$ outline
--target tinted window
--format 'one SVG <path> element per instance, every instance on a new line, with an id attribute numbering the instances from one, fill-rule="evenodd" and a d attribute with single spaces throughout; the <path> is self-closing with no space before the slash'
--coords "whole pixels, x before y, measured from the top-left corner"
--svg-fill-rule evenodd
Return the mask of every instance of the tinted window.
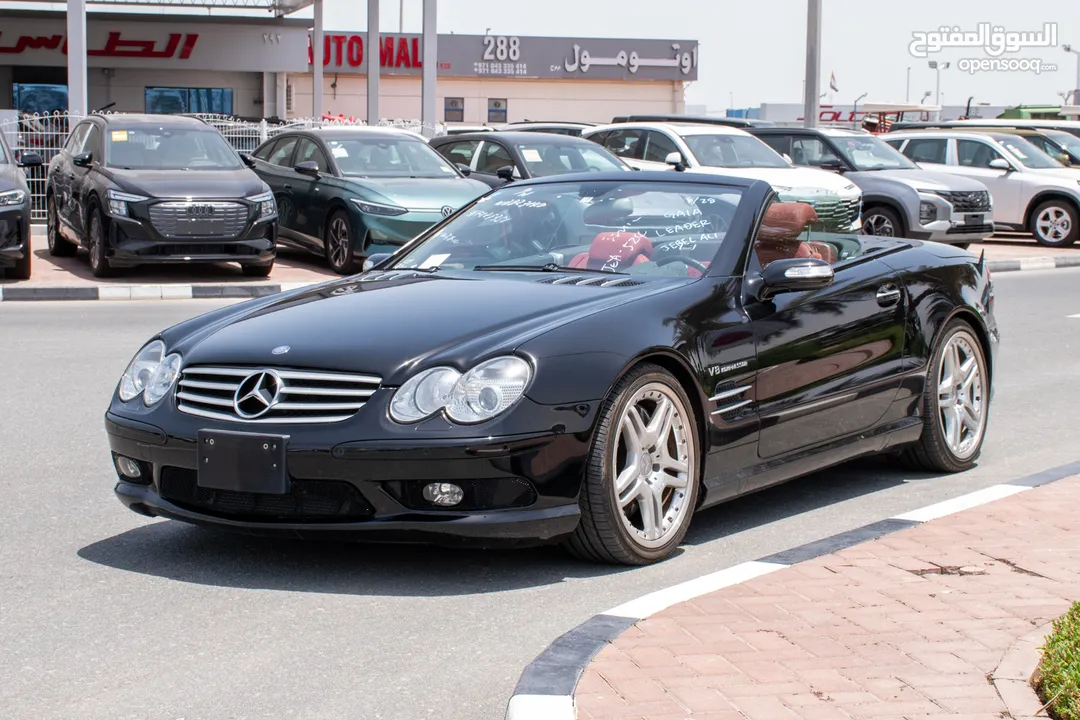
<path id="1" fill-rule="evenodd" d="M 958 164 L 965 167 L 986 168 L 990 167 L 989 163 L 995 159 L 1002 158 L 1002 155 L 989 145 L 980 141 L 961 139 L 957 141 Z"/>
<path id="2" fill-rule="evenodd" d="M 238 154 L 219 132 L 206 125 L 185 126 L 157 125 L 146 123 L 124 129 L 110 128 L 106 136 L 106 162 L 108 166 L 129 169 L 164 170 L 233 170 L 243 167 Z"/>
<path id="3" fill-rule="evenodd" d="M 82 152 L 92 153 L 94 160 L 101 162 L 103 155 L 102 133 L 100 128 L 96 125 L 91 125 L 85 141 L 82 146 Z"/>
<path id="4" fill-rule="evenodd" d="M 422 139 L 413 135 L 403 133 L 398 137 L 377 135 L 373 136 L 331 137 L 325 138 L 325 142 L 342 173 L 348 176 L 373 177 L 405 177 L 418 178 L 457 177 L 457 173 L 447 160 Z"/>
<path id="5" fill-rule="evenodd" d="M 923 163 L 946 164 L 947 158 L 947 139 L 913 138 L 908 143 L 902 153 L 915 162 Z"/>
<path id="6" fill-rule="evenodd" d="M 777 153 L 790 155 L 790 151 L 791 137 L 779 135 L 761 135 L 757 137 L 771 148 Z"/>
<path id="7" fill-rule="evenodd" d="M 838 163 L 839 159 L 823 141 L 814 137 L 793 137 L 792 141 L 791 156 L 793 164 L 804 166 L 819 166 L 827 162 Z"/>
<path id="8" fill-rule="evenodd" d="M 647 143 L 645 151 L 644 161 L 665 162 L 668 155 L 673 152 L 678 152 L 678 149 L 672 140 L 662 133 L 655 131 L 649 131 L 647 135 Z"/>
<path id="9" fill-rule="evenodd" d="M 266 161 L 269 157 L 278 142 L 276 139 L 267 142 L 253 154 L 253 157 Z"/>
<path id="10" fill-rule="evenodd" d="M 1061 163 L 1044 151 L 1040 149 L 1026 139 L 1018 136 L 999 136 L 994 138 L 1026 167 L 1041 169 L 1049 169 L 1063 167 Z"/>
<path id="11" fill-rule="evenodd" d="M 916 165 L 892 147 L 874 136 L 862 135 L 841 135 L 833 138 L 833 147 L 841 154 L 857 169 L 861 171 L 867 171 L 887 169 L 915 169 Z"/>
<path id="12" fill-rule="evenodd" d="M 533 178 L 574 172 L 597 171 L 619 171 L 627 169 L 626 165 L 602 149 L 591 144 L 565 142 L 531 144 L 525 143 L 517 145 L 518 151 Z"/>
<path id="13" fill-rule="evenodd" d="M 789 164 L 779 155 L 757 138 L 741 134 L 702 134 L 684 134 L 683 139 L 699 163 L 711 167 L 750 167 L 789 168 Z"/>
<path id="14" fill-rule="evenodd" d="M 603 146 L 606 142 L 606 140 L 610 133 L 609 131 L 604 131 L 590 135 L 587 139 Z"/>
<path id="15" fill-rule="evenodd" d="M 71 134 L 65 146 L 65 150 L 73 154 L 78 154 L 84 141 L 89 128 L 89 123 L 83 123 L 78 126 Z"/>
<path id="16" fill-rule="evenodd" d="M 643 159 L 644 131 L 640 130 L 612 130 L 604 142 L 604 147 L 614 154 L 620 157 L 634 159 Z"/>
<path id="17" fill-rule="evenodd" d="M 443 144 L 436 149 L 451 162 L 460 164 L 470 166 L 474 154 L 479 144 L 479 140 L 471 140 Z"/>
<path id="18" fill-rule="evenodd" d="M 499 168 L 507 166 L 513 166 L 514 164 L 508 151 L 500 144 L 488 141 L 485 141 L 477 167 L 477 172 L 488 174 L 496 174 Z"/>
<path id="19" fill-rule="evenodd" d="M 293 151 L 297 143 L 298 138 L 294 136 L 281 139 L 277 144 L 269 157 L 268 162 L 272 164 L 284 167 L 291 166 L 290 162 Z"/>
<path id="20" fill-rule="evenodd" d="M 319 171 L 323 173 L 331 172 L 325 155 L 315 142 L 307 138 L 303 138 L 300 142 L 300 146 L 294 161 L 294 165 L 304 162 L 315 161 Z"/>

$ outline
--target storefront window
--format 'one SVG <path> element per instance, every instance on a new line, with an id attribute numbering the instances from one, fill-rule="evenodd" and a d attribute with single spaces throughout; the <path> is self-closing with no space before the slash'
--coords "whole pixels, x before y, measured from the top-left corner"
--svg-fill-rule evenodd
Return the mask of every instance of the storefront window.
<path id="1" fill-rule="evenodd" d="M 148 87 L 145 91 L 145 109 L 146 113 L 163 114 L 200 113 L 233 114 L 233 90 L 226 88 L 186 88 L 164 87 Z"/>
<path id="2" fill-rule="evenodd" d="M 459 97 L 445 97 L 444 114 L 444 122 L 463 122 L 464 118 L 464 99 Z"/>
<path id="3" fill-rule="evenodd" d="M 67 85 L 30 83 L 13 83 L 13 100 L 14 108 L 23 112 L 37 114 L 46 114 L 66 111 L 68 107 L 68 90 Z"/>
<path id="4" fill-rule="evenodd" d="M 507 122 L 507 103 L 506 99 L 488 99 L 488 123 L 503 123 Z"/>

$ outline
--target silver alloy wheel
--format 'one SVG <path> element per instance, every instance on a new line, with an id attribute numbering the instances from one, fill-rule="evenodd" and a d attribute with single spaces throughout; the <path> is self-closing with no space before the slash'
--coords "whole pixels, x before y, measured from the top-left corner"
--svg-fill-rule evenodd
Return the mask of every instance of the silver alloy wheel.
<path id="1" fill-rule="evenodd" d="M 983 366 L 977 350 L 978 342 L 968 331 L 959 331 L 950 338 L 943 349 L 938 375 L 938 414 L 944 439 L 953 455 L 960 460 L 969 458 L 978 450 L 986 425 L 986 403 Z"/>
<path id="2" fill-rule="evenodd" d="M 884 215 L 876 214 L 871 214 L 865 218 L 863 223 L 862 234 L 867 235 L 882 236 L 895 237 L 895 229 L 890 219 Z"/>
<path id="3" fill-rule="evenodd" d="M 340 217 L 336 217 L 331 221 L 329 229 L 328 248 L 331 263 L 336 267 L 342 267 L 346 260 L 348 254 L 349 234 L 347 224 L 344 218 Z"/>
<path id="4" fill-rule="evenodd" d="M 1035 225 L 1036 232 L 1041 239 L 1051 242 L 1060 242 L 1065 240 L 1072 230 L 1073 220 L 1071 213 L 1065 208 L 1058 206 L 1050 206 L 1043 209 L 1038 215 Z"/>
<path id="5" fill-rule="evenodd" d="M 687 501 L 691 493 L 690 483 L 696 479 L 696 449 L 691 428 L 687 426 L 691 416 L 677 395 L 665 384 L 654 382 L 641 387 L 627 403 L 619 419 L 611 462 L 611 476 L 614 480 L 614 493 L 624 527 L 637 545 L 646 548 L 662 547 L 684 524 L 692 511 Z"/>

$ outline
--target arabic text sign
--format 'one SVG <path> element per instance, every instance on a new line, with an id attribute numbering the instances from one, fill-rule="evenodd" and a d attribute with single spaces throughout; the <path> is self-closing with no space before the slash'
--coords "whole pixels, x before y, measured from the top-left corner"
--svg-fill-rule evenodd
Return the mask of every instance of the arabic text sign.
<path id="1" fill-rule="evenodd" d="M 958 26 L 943 26 L 937 31 L 930 32 L 920 31 L 913 33 L 913 38 L 909 45 L 909 51 L 912 56 L 919 58 L 925 58 L 944 49 L 961 48 L 980 48 L 990 57 L 998 58 L 1007 53 L 1015 53 L 1026 48 L 1054 48 L 1058 43 L 1057 23 L 1045 23 L 1039 32 L 1006 32 L 1002 26 L 993 26 L 988 22 L 981 22 L 974 31 L 964 31 Z"/>

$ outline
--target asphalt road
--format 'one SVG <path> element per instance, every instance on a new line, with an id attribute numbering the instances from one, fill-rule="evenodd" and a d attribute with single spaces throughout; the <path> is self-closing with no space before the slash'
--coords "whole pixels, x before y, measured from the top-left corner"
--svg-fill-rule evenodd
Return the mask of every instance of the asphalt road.
<path id="1" fill-rule="evenodd" d="M 0 306 L 0 488 L 0 717 L 10 720 L 394 719 L 498 720 L 522 667 L 554 638 L 591 615 L 655 589 L 1003 481 L 1076 460 L 1075 428 L 1080 422 L 1074 389 L 1080 381 L 1080 317 L 1080 270 L 998 274 L 998 313 L 1003 335 L 998 381 L 985 451 L 978 467 L 959 476 L 939 477 L 906 474 L 875 462 L 863 462 L 813 476 L 698 515 L 682 553 L 661 565 L 631 571 L 591 566 L 567 559 L 556 549 L 508 552 L 465 552 L 413 547 L 315 545 L 234 537 L 134 515 L 117 503 L 101 418 L 111 391 L 130 356 L 155 329 L 213 307 L 210 302 L 106 303 L 5 303 Z"/>

